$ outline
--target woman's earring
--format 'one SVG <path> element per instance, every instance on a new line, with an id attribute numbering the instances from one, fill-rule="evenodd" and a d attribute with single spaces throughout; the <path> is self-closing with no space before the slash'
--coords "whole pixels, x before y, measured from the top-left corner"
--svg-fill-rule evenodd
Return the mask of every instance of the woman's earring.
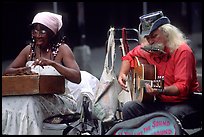
<path id="1" fill-rule="evenodd" d="M 31 38 L 32 38 L 32 40 L 33 44 L 35 41 L 34 37 L 33 39 L 33 34 Z"/>

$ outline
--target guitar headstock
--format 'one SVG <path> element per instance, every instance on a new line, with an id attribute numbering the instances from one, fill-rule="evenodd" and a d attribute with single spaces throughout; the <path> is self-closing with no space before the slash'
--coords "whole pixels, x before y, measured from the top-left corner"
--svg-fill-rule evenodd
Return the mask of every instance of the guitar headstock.
<path id="1" fill-rule="evenodd" d="M 152 88 L 155 88 L 159 90 L 159 92 L 162 92 L 164 88 L 164 76 L 158 76 L 157 79 L 153 80 L 152 81 L 152 85 L 151 83 Z"/>

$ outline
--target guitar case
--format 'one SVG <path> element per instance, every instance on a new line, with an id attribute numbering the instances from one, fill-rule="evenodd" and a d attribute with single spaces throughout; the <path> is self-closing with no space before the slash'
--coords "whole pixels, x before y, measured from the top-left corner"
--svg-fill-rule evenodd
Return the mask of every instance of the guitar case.
<path id="1" fill-rule="evenodd" d="M 180 121 L 174 116 L 171 114 L 167 112 L 162 111 L 158 111 L 156 112 L 150 113 L 142 116 L 131 119 L 124 121 L 121 122 L 113 126 L 106 134 L 107 135 L 181 135 L 182 133 L 182 129 Z"/>

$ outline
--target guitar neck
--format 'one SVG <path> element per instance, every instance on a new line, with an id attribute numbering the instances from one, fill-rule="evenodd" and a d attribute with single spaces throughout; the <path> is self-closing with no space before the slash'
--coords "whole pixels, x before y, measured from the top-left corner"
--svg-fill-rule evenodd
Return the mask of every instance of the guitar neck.
<path id="1" fill-rule="evenodd" d="M 151 80 L 140 80 L 140 87 L 145 87 L 145 83 L 149 84 L 152 88 L 153 84 L 153 81 Z"/>

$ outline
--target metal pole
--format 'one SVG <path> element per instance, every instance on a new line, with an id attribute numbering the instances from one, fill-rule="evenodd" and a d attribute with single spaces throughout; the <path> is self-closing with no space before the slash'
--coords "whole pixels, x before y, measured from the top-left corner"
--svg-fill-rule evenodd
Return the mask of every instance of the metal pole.
<path id="1" fill-rule="evenodd" d="M 86 44 L 85 40 L 86 42 L 85 26 L 85 20 L 84 16 L 85 18 L 84 9 L 84 2 L 77 2 L 78 18 L 77 17 L 78 21 L 78 25 L 80 32 L 81 37 L 80 38 L 81 41 L 80 46 L 75 47 L 73 51 L 74 55 L 76 60 L 79 65 L 80 69 L 83 70 L 90 72 L 91 72 L 91 68 L 89 63 L 91 58 L 91 51 L 90 46 L 86 45 Z"/>
<path id="2" fill-rule="evenodd" d="M 147 2 L 143 2 L 143 15 L 146 14 L 147 14 Z"/>
<path id="3" fill-rule="evenodd" d="M 77 3 L 78 11 L 78 25 L 80 26 L 84 24 L 85 23 L 84 16 L 84 2 L 79 2 Z"/>
<path id="4" fill-rule="evenodd" d="M 53 9 L 54 13 L 57 13 L 58 9 L 57 8 L 57 2 L 53 2 Z"/>
<path id="5" fill-rule="evenodd" d="M 80 30 L 81 38 L 81 43 L 82 45 L 85 44 L 86 35 L 85 34 L 85 26 L 84 11 L 84 2 L 77 2 L 78 14 L 78 26 Z"/>

